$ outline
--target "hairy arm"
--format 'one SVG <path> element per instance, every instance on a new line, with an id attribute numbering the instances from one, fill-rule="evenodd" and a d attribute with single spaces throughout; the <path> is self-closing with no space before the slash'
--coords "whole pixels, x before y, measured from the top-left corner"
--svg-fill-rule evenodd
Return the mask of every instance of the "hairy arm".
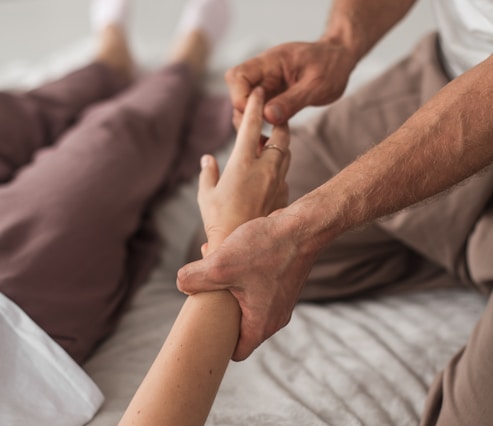
<path id="1" fill-rule="evenodd" d="M 324 246 L 337 235 L 345 230 L 397 211 L 449 188 L 482 169 L 493 161 L 493 110 L 491 106 L 493 99 L 493 55 L 485 61 L 450 83 L 413 115 L 394 133 L 322 186 L 313 191 L 285 210 L 285 214 L 291 214 L 298 218 L 305 232 L 308 245 L 313 244 L 314 249 Z"/>
<path id="2" fill-rule="evenodd" d="M 406 15 L 416 0 L 403 0 L 399 1 L 391 0 L 334 0 L 330 13 L 326 28 L 321 38 L 322 41 L 329 42 L 337 42 L 350 48 L 355 54 L 358 60 L 362 58 L 390 29 Z"/>
<path id="3" fill-rule="evenodd" d="M 288 323 L 293 309 L 319 250 L 345 231 L 396 211 L 445 190 L 493 162 L 493 56 L 489 59 L 450 83 L 420 109 L 398 130 L 321 186 L 282 210 L 275 212 L 266 218 L 260 218 L 246 223 L 233 232 L 213 254 L 203 261 L 190 264 L 181 269 L 178 276 L 180 288 L 188 293 L 228 288 L 239 302 L 242 314 L 240 339 L 233 355 L 234 360 L 244 360 L 262 342 Z"/>

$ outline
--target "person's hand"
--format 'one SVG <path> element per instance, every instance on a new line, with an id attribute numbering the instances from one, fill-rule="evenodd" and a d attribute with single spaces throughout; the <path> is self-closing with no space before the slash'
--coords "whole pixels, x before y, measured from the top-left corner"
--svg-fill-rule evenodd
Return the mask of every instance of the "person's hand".
<path id="1" fill-rule="evenodd" d="M 268 101 L 264 108 L 264 118 L 272 124 L 281 124 L 287 122 L 293 115 L 306 106 L 321 106 L 337 100 L 344 92 L 351 72 L 357 63 L 357 56 L 343 45 L 326 41 L 308 42 L 297 42 L 282 44 L 266 51 L 258 56 L 243 63 L 227 71 L 225 78 L 228 85 L 233 105 L 236 111 L 241 114 L 245 109 L 247 99 L 252 90 L 259 85 L 264 88 Z"/>
<path id="2" fill-rule="evenodd" d="M 267 215 L 273 211 L 286 205 L 288 196 L 288 190 L 285 178 L 290 161 L 289 142 L 289 134 L 287 126 L 275 126 L 269 139 L 261 136 L 264 93 L 260 87 L 250 93 L 243 120 L 238 133 L 235 145 L 222 175 L 219 178 L 219 170 L 214 157 L 208 154 L 201 159 L 202 169 L 199 180 L 198 200 L 209 247 L 218 245 L 235 229 L 248 220 Z"/>
<path id="3" fill-rule="evenodd" d="M 232 359 L 236 361 L 244 360 L 264 341 L 288 323 L 297 300 L 315 259 L 315 253 L 304 249 L 303 238 L 304 231 L 300 227 L 296 215 L 287 213 L 288 208 L 274 213 L 268 217 L 252 220 L 240 226 L 212 253 L 204 259 L 187 265 L 179 270 L 177 282 L 178 288 L 187 294 L 228 289 L 238 301 L 242 312 L 240 336 Z"/>

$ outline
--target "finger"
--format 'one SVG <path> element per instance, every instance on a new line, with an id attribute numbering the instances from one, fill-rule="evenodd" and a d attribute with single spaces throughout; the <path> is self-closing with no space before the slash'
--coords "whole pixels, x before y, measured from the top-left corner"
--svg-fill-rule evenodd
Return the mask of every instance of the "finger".
<path id="1" fill-rule="evenodd" d="M 233 112 L 233 119 L 232 119 L 234 127 L 236 130 L 237 132 L 240 127 L 243 117 L 243 113 L 236 109 L 234 109 Z"/>
<path id="2" fill-rule="evenodd" d="M 216 160 L 214 156 L 210 155 L 203 155 L 200 162 L 201 167 L 201 171 L 199 176 L 199 180 L 198 199 L 200 204 L 202 199 L 208 194 L 210 190 L 216 186 L 219 179 L 219 168 Z"/>
<path id="3" fill-rule="evenodd" d="M 207 253 L 208 247 L 208 243 L 206 242 L 201 245 L 201 249 L 200 247 L 202 257 L 205 258 Z"/>
<path id="4" fill-rule="evenodd" d="M 235 128 L 237 132 L 241 124 L 241 122 L 243 118 L 243 113 L 237 110 L 233 110 L 233 117 L 232 121 L 234 128 Z M 261 134 L 259 140 L 257 150 L 257 157 L 259 157 L 265 144 L 269 138 L 269 137 L 263 134 Z M 265 126 L 265 121 L 264 124 Z"/>
<path id="5" fill-rule="evenodd" d="M 291 157 L 291 153 L 289 149 L 290 141 L 290 136 L 289 127 L 287 124 L 281 127 L 277 126 L 275 128 L 277 132 L 275 136 L 279 136 L 279 143 L 284 147 L 285 145 L 286 149 L 285 154 L 281 165 L 279 174 L 281 179 L 285 180 L 289 168 Z M 286 186 L 287 188 L 287 183 Z M 286 202 L 287 204 L 287 199 Z"/>
<path id="6" fill-rule="evenodd" d="M 264 96 L 264 92 L 262 88 L 258 87 L 251 94 L 248 100 L 240 127 L 239 126 L 236 142 L 231 157 L 233 158 L 237 156 L 240 158 L 255 158 L 257 150 L 258 142 L 261 132 L 263 120 L 262 116 L 263 112 Z"/>
<path id="7" fill-rule="evenodd" d="M 262 134 L 261 134 L 258 141 L 257 151 L 256 152 L 259 158 L 262 153 L 263 149 L 269 138 L 266 136 Z"/>
<path id="8" fill-rule="evenodd" d="M 277 193 L 276 199 L 273 208 L 274 212 L 287 206 L 289 198 L 289 189 L 287 184 L 286 181 L 283 181 Z"/>
<path id="9" fill-rule="evenodd" d="M 307 86 L 306 82 L 300 81 L 292 86 L 284 92 L 274 97 L 268 102 L 264 108 L 264 115 L 267 121 L 275 125 L 285 124 L 290 118 L 303 108 L 309 105 L 308 99 L 313 88 Z"/>
<path id="10" fill-rule="evenodd" d="M 256 348 L 251 348 L 240 340 L 239 340 L 231 359 L 236 362 L 240 362 L 246 360 L 253 352 Z"/>
<path id="11" fill-rule="evenodd" d="M 289 130 L 287 125 L 280 126 L 275 126 L 271 136 L 264 146 L 261 158 L 262 161 L 271 163 L 279 170 L 286 172 L 286 165 L 289 165 L 289 160 L 290 156 L 289 149 Z M 284 179 L 285 174 L 281 176 Z"/>
<path id="12" fill-rule="evenodd" d="M 283 149 L 287 150 L 289 148 L 290 140 L 289 126 L 286 124 L 278 125 L 274 126 L 271 134 L 270 141 Z"/>
<path id="13" fill-rule="evenodd" d="M 288 314 L 286 318 L 280 318 L 278 322 L 269 322 L 263 325 L 255 320 L 259 318 L 251 318 L 242 308 L 242 314 L 239 339 L 232 357 L 233 361 L 242 361 L 249 357 L 255 349 L 259 347 L 262 343 L 288 324 L 291 319 L 292 311 Z"/>
<path id="14" fill-rule="evenodd" d="M 211 278 L 209 273 L 210 264 L 209 260 L 212 256 L 212 255 L 204 259 L 189 263 L 178 270 L 176 283 L 179 291 L 188 295 L 192 295 L 200 292 L 211 291 L 226 289 L 226 285 L 219 284 Z"/>
<path id="15" fill-rule="evenodd" d="M 283 158 L 279 173 L 281 179 L 285 180 L 290 165 L 291 153 L 289 149 L 286 152 L 286 153 Z"/>
<path id="16" fill-rule="evenodd" d="M 238 362 L 243 361 L 249 357 L 257 347 L 261 344 L 262 340 L 259 336 L 255 335 L 258 333 L 248 333 L 244 326 L 244 321 L 242 318 L 242 326 L 240 336 L 236 347 L 234 352 L 232 356 L 232 360 Z"/>
<path id="17" fill-rule="evenodd" d="M 241 112 L 244 112 L 249 96 L 255 87 L 261 82 L 262 78 L 261 67 L 257 58 L 254 58 L 228 70 L 225 75 L 225 80 L 228 87 L 233 107 Z"/>

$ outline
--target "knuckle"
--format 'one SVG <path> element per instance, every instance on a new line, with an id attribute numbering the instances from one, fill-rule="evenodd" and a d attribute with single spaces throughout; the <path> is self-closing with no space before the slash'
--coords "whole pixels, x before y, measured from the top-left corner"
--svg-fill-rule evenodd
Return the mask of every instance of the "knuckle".
<path id="1" fill-rule="evenodd" d="M 242 122 L 243 123 L 244 122 L 247 129 L 251 129 L 249 128 L 255 129 L 261 126 L 262 118 L 259 114 L 247 114 Z"/>
<path id="2" fill-rule="evenodd" d="M 188 278 L 189 274 L 188 272 L 188 268 L 185 266 L 178 271 L 176 285 L 179 291 L 183 292 L 187 290 Z"/>
<path id="3" fill-rule="evenodd" d="M 276 327 L 274 323 L 271 323 L 267 325 L 263 332 L 262 338 L 261 341 L 265 341 L 266 340 L 275 334 L 280 328 Z"/>
<path id="4" fill-rule="evenodd" d="M 260 172 L 261 182 L 261 187 L 264 192 L 273 187 L 276 183 L 278 179 L 278 175 L 277 166 L 275 160 L 269 161 L 266 166 L 262 168 Z"/>
<path id="5" fill-rule="evenodd" d="M 224 78 L 227 83 L 232 83 L 236 80 L 239 67 L 234 67 L 227 70 L 224 75 Z"/>

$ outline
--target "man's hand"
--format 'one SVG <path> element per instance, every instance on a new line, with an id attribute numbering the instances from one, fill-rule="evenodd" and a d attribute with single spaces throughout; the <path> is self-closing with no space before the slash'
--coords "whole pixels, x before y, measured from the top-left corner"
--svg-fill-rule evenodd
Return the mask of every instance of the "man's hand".
<path id="1" fill-rule="evenodd" d="M 255 87 L 260 85 L 264 88 L 268 101 L 264 108 L 264 118 L 272 124 L 282 124 L 303 108 L 307 106 L 321 106 L 337 100 L 344 92 L 351 72 L 357 63 L 358 58 L 356 54 L 348 49 L 344 45 L 326 41 L 318 41 L 310 43 L 302 42 L 288 43 L 269 49 L 258 56 L 243 63 L 229 70 L 225 76 L 235 110 L 240 113 L 244 112 L 248 96 Z"/>
<path id="2" fill-rule="evenodd" d="M 315 258 L 315 253 L 304 252 L 300 243 L 300 229 L 296 218 L 288 214 L 284 210 L 275 212 L 266 218 L 258 218 L 240 226 L 211 254 L 204 259 L 187 265 L 179 270 L 177 284 L 179 289 L 188 294 L 205 291 L 228 289 L 239 302 L 242 313 L 240 337 L 232 359 L 236 361 L 244 360 L 265 340 L 287 324 Z"/>

